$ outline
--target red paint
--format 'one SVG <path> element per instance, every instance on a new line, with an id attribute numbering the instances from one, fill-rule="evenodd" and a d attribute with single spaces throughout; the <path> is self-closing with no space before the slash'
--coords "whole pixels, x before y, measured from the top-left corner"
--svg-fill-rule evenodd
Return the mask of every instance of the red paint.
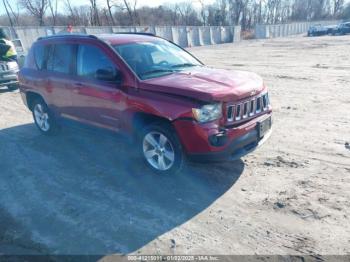
<path id="1" fill-rule="evenodd" d="M 36 42 L 33 46 L 40 45 L 69 43 L 78 44 L 89 44 L 97 46 L 110 58 L 122 74 L 123 80 L 120 84 L 114 83 L 108 83 L 96 80 L 88 80 L 75 75 L 67 75 L 37 70 L 33 56 L 33 48 L 29 52 L 25 66 L 20 72 L 19 77 L 21 93 L 25 101 L 27 92 L 33 92 L 41 95 L 57 117 L 68 115 L 83 122 L 94 123 L 114 129 L 118 128 L 130 133 L 134 132 L 133 121 L 134 113 L 145 113 L 166 119 L 172 123 L 187 153 L 204 153 L 224 150 L 234 139 L 254 129 L 258 120 L 271 114 L 271 109 L 242 125 L 234 128 L 227 127 L 226 116 L 226 105 L 251 97 L 252 92 L 256 95 L 266 91 L 262 79 L 255 74 L 241 71 L 230 71 L 205 67 L 194 67 L 185 71 L 147 80 L 139 80 L 129 68 L 108 44 L 121 44 L 133 42 L 155 41 L 159 38 L 142 35 L 111 35 L 99 36 L 103 41 L 89 37 L 67 36 L 48 38 Z M 222 119 L 201 125 L 193 118 L 192 109 L 206 103 L 223 102 L 223 115 Z M 208 136 L 216 134 L 223 129 L 227 130 L 228 142 L 224 146 L 218 147 L 211 146 L 208 140 Z"/>

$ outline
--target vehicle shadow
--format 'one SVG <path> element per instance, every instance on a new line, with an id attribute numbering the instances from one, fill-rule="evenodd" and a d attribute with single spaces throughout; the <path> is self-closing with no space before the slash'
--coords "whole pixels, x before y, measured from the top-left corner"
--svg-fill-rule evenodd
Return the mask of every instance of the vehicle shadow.
<path id="1" fill-rule="evenodd" d="M 164 176 L 156 175 L 146 169 L 135 153 L 135 149 L 121 137 L 114 137 L 97 132 L 68 128 L 64 129 L 55 137 L 40 135 L 33 123 L 0 130 L 0 182 L 1 206 L 5 209 L 27 230 L 31 233 L 32 240 L 49 250 L 50 254 L 78 254 L 101 255 L 116 253 L 128 253 L 138 249 L 165 233 L 188 221 L 208 207 L 233 186 L 244 170 L 244 163 L 240 161 L 220 164 L 188 164 L 180 174 L 173 176 Z"/>

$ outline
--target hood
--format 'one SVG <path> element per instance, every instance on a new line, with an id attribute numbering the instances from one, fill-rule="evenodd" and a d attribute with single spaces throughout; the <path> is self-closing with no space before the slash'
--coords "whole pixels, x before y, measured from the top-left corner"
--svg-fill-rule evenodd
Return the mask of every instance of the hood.
<path id="1" fill-rule="evenodd" d="M 184 96 L 208 102 L 214 101 L 227 102 L 236 101 L 256 94 L 262 91 L 264 87 L 262 78 L 256 74 L 242 71 L 231 71 L 220 69 L 215 69 L 203 66 L 204 67 L 192 67 L 186 70 L 164 76 L 146 80 L 141 83 L 140 88 L 147 90 Z"/>

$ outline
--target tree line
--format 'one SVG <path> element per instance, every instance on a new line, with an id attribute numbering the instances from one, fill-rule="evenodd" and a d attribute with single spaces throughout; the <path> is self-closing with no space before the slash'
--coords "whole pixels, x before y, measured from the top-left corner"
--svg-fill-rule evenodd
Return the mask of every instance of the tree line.
<path id="1" fill-rule="evenodd" d="M 76 26 L 123 26 L 170 25 L 174 26 L 181 25 L 190 25 L 194 26 L 205 25 L 216 26 L 241 25 L 243 30 L 251 28 L 256 24 L 272 24 L 301 21 L 314 21 L 328 19 L 350 19 L 350 3 L 345 3 L 345 0 L 217 0 L 212 4 L 207 4 L 205 0 L 189 0 L 172 4 L 166 4 L 155 7 L 139 6 L 138 0 L 93 0 L 89 0 L 88 4 L 78 6 L 73 4 L 73 0 L 1 0 L 6 14 L 0 16 L 0 24 L 13 26 L 34 25 L 65 26 L 69 25 Z"/>

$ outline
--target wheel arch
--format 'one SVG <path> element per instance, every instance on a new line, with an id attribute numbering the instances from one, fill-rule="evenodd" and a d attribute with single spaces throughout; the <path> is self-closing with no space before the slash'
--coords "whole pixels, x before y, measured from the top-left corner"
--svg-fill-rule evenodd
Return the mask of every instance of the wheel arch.
<path id="1" fill-rule="evenodd" d="M 45 102 L 44 98 L 43 97 L 43 96 L 38 93 L 32 91 L 28 91 L 26 94 L 26 100 L 28 107 L 32 112 L 33 108 L 33 104 L 36 99 L 41 99 Z"/>
<path id="2" fill-rule="evenodd" d="M 134 132 L 138 132 L 136 131 L 141 130 L 145 127 L 153 123 L 158 122 L 166 124 L 170 126 L 172 126 L 172 121 L 167 118 L 152 114 L 143 112 L 135 112 L 132 119 L 132 127 Z"/>

